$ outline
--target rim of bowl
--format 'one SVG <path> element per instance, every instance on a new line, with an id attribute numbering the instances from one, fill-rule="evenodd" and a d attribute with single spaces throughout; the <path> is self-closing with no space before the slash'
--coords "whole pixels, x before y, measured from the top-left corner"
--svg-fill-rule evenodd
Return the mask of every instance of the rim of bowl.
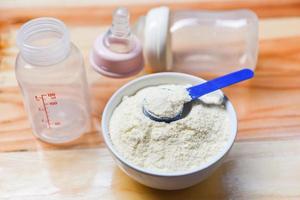
<path id="1" fill-rule="evenodd" d="M 222 151 L 218 152 L 210 161 L 200 165 L 196 168 L 187 171 L 173 172 L 156 172 L 152 170 L 148 170 L 142 167 L 140 167 L 124 159 L 123 156 L 118 153 L 113 146 L 110 135 L 109 130 L 109 124 L 105 124 L 104 122 L 107 117 L 108 113 L 108 109 L 111 105 L 114 99 L 120 92 L 125 91 L 127 87 L 136 83 L 142 80 L 162 76 L 182 76 L 195 79 L 202 80 L 206 80 L 199 77 L 188 74 L 175 72 L 161 72 L 159 73 L 151 74 L 142 76 L 127 83 L 121 87 L 116 91 L 113 94 L 110 98 L 105 107 L 102 115 L 101 128 L 104 141 L 110 152 L 121 162 L 127 166 L 133 169 L 142 173 L 154 176 L 167 177 L 172 177 L 190 175 L 196 173 L 205 169 L 216 163 L 224 157 L 229 151 L 233 145 L 237 134 L 237 117 L 236 112 L 232 104 L 228 98 L 223 92 L 222 90 L 217 90 L 223 93 L 228 100 L 226 103 L 226 107 L 229 107 L 229 111 L 234 118 L 230 117 L 230 120 L 234 119 L 234 123 L 231 125 L 233 129 L 235 131 L 231 131 L 229 140 L 228 140 L 227 144 L 223 147 Z M 115 108 L 111 111 L 113 112 Z M 106 132 L 105 127 L 107 130 Z"/>

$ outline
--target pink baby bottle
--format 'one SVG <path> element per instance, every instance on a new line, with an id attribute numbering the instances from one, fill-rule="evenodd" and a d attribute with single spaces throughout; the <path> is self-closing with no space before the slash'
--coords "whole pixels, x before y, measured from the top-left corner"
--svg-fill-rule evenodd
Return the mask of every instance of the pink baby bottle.
<path id="1" fill-rule="evenodd" d="M 94 43 L 92 51 L 90 55 L 90 61 L 93 68 L 98 72 L 103 75 L 111 77 L 118 78 L 126 77 L 134 75 L 141 71 L 143 67 L 143 57 L 142 48 L 140 43 L 137 37 L 131 33 L 129 22 L 129 11 L 125 8 L 118 8 L 114 13 L 113 18 L 112 25 L 109 30 L 105 33 L 97 37 Z"/>

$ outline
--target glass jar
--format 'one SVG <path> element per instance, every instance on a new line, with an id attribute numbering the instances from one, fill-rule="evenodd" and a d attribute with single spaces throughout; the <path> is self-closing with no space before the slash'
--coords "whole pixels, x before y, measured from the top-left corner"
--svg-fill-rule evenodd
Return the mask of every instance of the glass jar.
<path id="1" fill-rule="evenodd" d="M 68 142 L 77 138 L 90 129 L 90 110 L 89 99 L 85 68 L 82 55 L 74 44 L 70 42 L 69 33 L 64 23 L 59 20 L 52 18 L 38 18 L 25 23 L 18 32 L 17 37 L 17 42 L 20 52 L 17 57 L 15 69 L 16 77 L 22 92 L 26 111 L 27 111 L 34 135 L 44 141 L 51 143 L 61 143 Z"/>
<path id="2" fill-rule="evenodd" d="M 207 11 L 201 10 L 197 11 L 187 10 L 180 10 L 170 11 L 168 7 L 159 7 L 149 11 L 146 16 L 139 19 L 135 27 L 135 32 L 143 42 L 143 47 L 146 66 L 155 72 L 160 71 L 176 71 L 188 73 L 210 72 L 217 73 L 229 73 L 244 68 L 255 69 L 258 51 L 258 20 L 256 14 L 249 10 L 211 11 Z"/>

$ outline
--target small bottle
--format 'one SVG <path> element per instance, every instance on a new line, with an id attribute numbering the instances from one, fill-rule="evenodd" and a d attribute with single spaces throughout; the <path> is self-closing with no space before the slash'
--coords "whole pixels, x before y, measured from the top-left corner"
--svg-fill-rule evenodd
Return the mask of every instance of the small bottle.
<path id="1" fill-rule="evenodd" d="M 23 95 L 25 107 L 30 120 L 34 135 L 44 141 L 51 143 L 62 143 L 71 141 L 79 137 L 90 128 L 90 112 L 88 90 L 85 69 L 82 55 L 74 44 L 70 42 L 69 33 L 64 23 L 54 18 L 38 18 L 29 21 L 22 26 L 18 32 L 17 37 L 17 44 L 20 50 L 16 60 L 15 74 Z"/>
<path id="2" fill-rule="evenodd" d="M 177 71 L 191 73 L 211 72 L 216 73 L 228 73 L 243 68 L 250 68 L 254 70 L 257 62 L 258 46 L 258 20 L 256 14 L 249 10 L 213 11 L 197 11 L 181 10 L 172 11 L 167 7 L 158 7 L 150 10 L 145 17 L 141 17 L 137 22 L 134 30 L 142 42 L 146 66 L 155 72 L 160 71 Z"/>
<path id="3" fill-rule="evenodd" d="M 129 11 L 125 8 L 119 8 L 114 12 L 112 25 L 110 29 L 105 33 L 97 37 L 90 55 L 90 61 L 93 68 L 98 72 L 103 75 L 116 78 L 128 77 L 136 74 L 143 69 L 143 59 L 142 48 L 140 43 L 137 37 L 131 33 L 129 22 Z"/>

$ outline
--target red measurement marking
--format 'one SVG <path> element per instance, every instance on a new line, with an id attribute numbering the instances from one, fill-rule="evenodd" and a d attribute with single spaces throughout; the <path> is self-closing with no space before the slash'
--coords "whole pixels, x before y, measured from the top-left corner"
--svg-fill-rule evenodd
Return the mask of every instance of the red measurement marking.
<path id="1" fill-rule="evenodd" d="M 35 95 L 35 100 L 38 101 L 40 100 L 40 97 L 36 96 Z"/>
<path id="2" fill-rule="evenodd" d="M 47 109 L 45 103 L 44 96 L 47 96 L 45 95 L 41 95 L 41 98 L 42 102 L 46 117 L 47 123 L 48 128 L 50 128 L 50 122 Z"/>
<path id="3" fill-rule="evenodd" d="M 49 92 L 51 93 L 42 94 L 39 96 L 35 96 L 35 100 L 37 101 L 41 101 L 42 103 L 42 107 L 38 107 L 38 111 L 45 112 L 45 118 L 41 119 L 42 123 L 46 123 L 47 124 L 47 128 L 51 128 L 51 125 L 57 125 L 55 126 L 61 125 L 61 122 L 55 122 L 51 121 L 49 116 L 48 106 L 54 106 L 58 104 L 59 103 L 55 100 L 56 98 L 56 94 L 53 92 Z M 51 99 L 50 100 L 50 101 L 47 100 Z"/>
<path id="4" fill-rule="evenodd" d="M 48 93 L 48 97 L 52 98 L 50 99 L 55 99 L 56 98 L 56 94 L 54 93 Z"/>

